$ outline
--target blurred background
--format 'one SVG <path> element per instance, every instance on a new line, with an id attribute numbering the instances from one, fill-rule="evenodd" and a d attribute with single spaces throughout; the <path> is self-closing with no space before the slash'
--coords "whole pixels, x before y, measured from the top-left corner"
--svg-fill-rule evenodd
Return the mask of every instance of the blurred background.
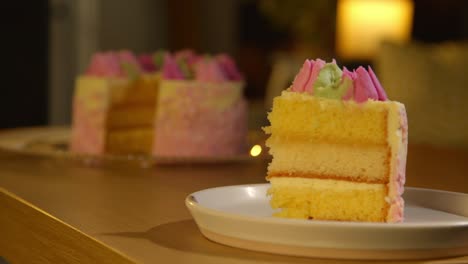
<path id="1" fill-rule="evenodd" d="M 265 124 L 265 113 L 270 107 L 272 98 L 288 87 L 305 58 L 336 58 L 339 64 L 352 68 L 359 64 L 372 65 L 391 99 L 405 103 L 409 118 L 411 142 L 468 147 L 468 103 L 467 75 L 468 57 L 468 2 L 456 0 L 299 0 L 292 1 L 270 0 L 36 0 L 32 1 L 8 1 L 2 4 L 3 34 L 2 48 L 4 59 L 3 92 L 0 98 L 0 128 L 69 124 L 75 77 L 85 69 L 91 55 L 96 51 L 126 49 L 139 53 L 164 49 L 173 50 L 191 48 L 199 52 L 214 53 L 225 52 L 233 56 L 246 77 L 247 85 L 245 92 L 250 104 L 250 128 L 255 129 Z"/>

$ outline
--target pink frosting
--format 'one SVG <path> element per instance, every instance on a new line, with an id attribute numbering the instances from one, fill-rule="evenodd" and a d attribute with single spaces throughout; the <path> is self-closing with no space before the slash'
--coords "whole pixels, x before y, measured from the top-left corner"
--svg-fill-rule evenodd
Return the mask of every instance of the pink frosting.
<path id="1" fill-rule="evenodd" d="M 167 52 L 164 56 L 164 62 L 162 70 L 162 74 L 165 79 L 179 80 L 183 80 L 184 76 L 181 70 L 180 70 L 174 57 L 173 57 L 168 53 Z"/>
<path id="2" fill-rule="evenodd" d="M 390 204 L 387 221 L 392 222 L 399 222 L 403 221 L 404 215 L 404 201 L 401 196 L 404 192 L 404 186 L 406 179 L 406 158 L 407 154 L 408 134 L 408 125 L 406 113 L 404 106 L 400 110 L 400 126 L 402 137 L 402 144 L 401 148 L 397 154 L 395 166 L 394 171 L 394 175 L 391 175 L 389 185 L 388 183 L 389 190 L 388 197 Z"/>
<path id="3" fill-rule="evenodd" d="M 346 67 L 343 67 L 343 81 L 341 82 L 345 82 L 347 79 L 351 84 L 346 93 L 343 97 L 342 99 L 345 100 L 352 100 L 354 97 L 354 84 L 353 80 L 356 79 L 356 74 L 353 70 L 353 72 L 349 71 Z"/>
<path id="4" fill-rule="evenodd" d="M 105 150 L 105 122 L 107 113 L 104 102 L 107 100 L 105 93 L 95 92 L 95 93 L 86 98 L 75 97 L 73 103 L 73 111 L 71 144 L 70 148 L 72 152 L 86 154 L 103 154 Z M 87 106 L 90 101 L 101 102 L 99 107 L 90 110 Z"/>
<path id="5" fill-rule="evenodd" d="M 155 72 L 157 69 L 156 65 L 154 64 L 152 56 L 149 54 L 143 54 L 138 57 L 139 64 L 141 65 L 141 66 L 144 72 Z"/>
<path id="6" fill-rule="evenodd" d="M 214 57 L 197 55 L 194 51 L 187 49 L 173 53 L 165 52 L 160 53 L 163 58 L 161 66 L 156 65 L 153 56 L 149 54 L 141 54 L 138 58 L 132 53 L 126 50 L 118 52 L 107 52 L 97 53 L 93 55 L 91 62 L 85 72 L 86 75 L 101 77 L 126 77 L 130 74 L 145 72 L 153 72 L 161 70 L 162 76 L 166 79 L 174 80 L 193 79 L 201 81 L 213 82 L 230 81 L 242 81 L 243 77 L 232 58 L 226 54 L 220 54 Z"/>
<path id="7" fill-rule="evenodd" d="M 226 54 L 221 54 L 215 57 L 218 64 L 223 71 L 225 75 L 229 80 L 236 81 L 241 81 L 243 78 L 242 74 L 239 71 L 233 59 Z"/>
<path id="8" fill-rule="evenodd" d="M 388 100 L 386 93 L 372 69 L 369 66 L 367 71 L 362 65 L 355 70 L 350 71 L 343 66 L 342 81 L 343 84 L 347 79 L 351 84 L 346 93 L 342 98 L 344 100 L 354 100 L 359 103 L 362 103 L 370 99 L 375 100 L 384 101 Z M 291 91 L 298 92 L 306 92 L 314 95 L 313 86 L 322 68 L 325 66 L 326 62 L 320 59 L 314 60 L 305 60 L 305 61 L 299 72 L 296 76 L 291 86 Z M 332 63 L 336 64 L 335 58 Z"/>
<path id="9" fill-rule="evenodd" d="M 210 58 L 205 58 L 200 60 L 194 65 L 195 79 L 199 81 L 206 82 L 221 82 L 229 80 L 229 79 L 225 74 L 221 68 L 217 61 Z"/>
<path id="10" fill-rule="evenodd" d="M 354 80 L 354 100 L 359 103 L 367 101 L 369 99 L 378 100 L 378 96 L 377 91 L 372 82 L 371 78 L 366 70 L 361 65 L 356 71 L 356 77 Z"/>
<path id="11" fill-rule="evenodd" d="M 320 59 L 314 60 L 306 60 L 303 65 L 301 69 L 295 78 L 292 85 L 291 90 L 297 92 L 305 92 L 313 94 L 313 86 L 319 74 L 321 69 L 325 66 L 326 62 Z M 332 63 L 336 63 L 334 59 Z"/>
<path id="12" fill-rule="evenodd" d="M 174 56 L 177 61 L 182 60 L 186 62 L 190 67 L 196 63 L 197 61 L 201 59 L 202 58 L 198 55 L 192 50 L 188 49 L 184 49 L 175 53 Z"/>
<path id="13" fill-rule="evenodd" d="M 382 86 L 377 78 L 377 77 L 370 66 L 368 66 L 368 69 L 369 75 L 376 90 L 378 95 L 378 99 L 381 101 L 385 101 L 388 100 L 386 93 Z"/>
<path id="14" fill-rule="evenodd" d="M 311 73 L 313 68 L 314 62 L 313 60 L 308 60 L 306 59 L 300 71 L 296 76 L 294 80 L 292 85 L 291 90 L 295 92 L 303 92 L 305 91 L 305 87 L 308 86 L 310 79 Z"/>
<path id="15" fill-rule="evenodd" d="M 125 51 L 118 52 L 117 55 L 121 64 L 123 63 L 127 63 L 133 65 L 139 69 L 141 69 L 141 67 L 135 55 L 129 51 L 123 50 Z"/>
<path id="16" fill-rule="evenodd" d="M 119 52 L 108 52 L 98 53 L 94 54 L 91 60 L 90 64 L 85 72 L 86 75 L 101 77 L 124 77 L 128 75 L 125 69 L 122 65 L 127 64 L 131 66 L 136 72 L 140 72 L 142 69 L 137 58 L 129 51 L 121 51 Z"/>
<path id="17" fill-rule="evenodd" d="M 181 80 L 187 78 L 182 71 L 178 63 L 185 63 L 189 70 L 194 72 L 194 79 L 198 81 L 209 82 L 238 81 L 243 79 L 234 62 L 228 55 L 222 54 L 215 57 L 200 57 L 188 49 L 177 53 L 172 57 L 169 53 L 164 56 L 163 75 L 164 79 L 177 79 Z"/>
<path id="18" fill-rule="evenodd" d="M 187 82 L 175 87 L 176 91 L 173 97 L 166 98 L 158 102 L 159 109 L 166 109 L 159 112 L 156 121 L 155 141 L 153 147 L 153 154 L 158 156 L 187 157 L 193 156 L 202 157 L 214 157 L 236 155 L 245 151 L 247 135 L 247 105 L 245 100 L 240 98 L 231 104 L 221 107 L 208 104 L 229 95 L 232 88 L 225 83 L 221 83 L 215 87 L 204 87 L 204 83 Z"/>
<path id="19" fill-rule="evenodd" d="M 111 52 L 104 53 L 98 53 L 92 56 L 91 62 L 86 71 L 86 75 L 99 76 L 104 76 L 113 77 L 122 76 L 122 70 L 121 72 L 118 56 Z"/>
<path id="20" fill-rule="evenodd" d="M 310 74 L 310 78 L 308 83 L 305 87 L 304 91 L 309 93 L 313 94 L 313 86 L 319 74 L 321 69 L 325 66 L 326 62 L 320 59 L 316 59 L 313 65 L 313 66 L 312 70 Z"/>

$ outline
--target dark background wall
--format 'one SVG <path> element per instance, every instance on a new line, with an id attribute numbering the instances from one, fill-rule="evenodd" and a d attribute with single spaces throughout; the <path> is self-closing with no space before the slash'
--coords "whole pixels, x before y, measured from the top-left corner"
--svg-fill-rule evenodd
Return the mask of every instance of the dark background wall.
<path id="1" fill-rule="evenodd" d="M 265 94 L 265 88 L 271 68 L 271 55 L 277 51 L 287 51 L 295 48 L 294 32 L 286 27 L 279 27 L 258 8 L 261 1 L 216 1 L 221 9 L 230 10 L 229 17 L 218 17 L 210 12 L 213 1 L 207 0 L 181 0 L 179 1 L 169 1 L 164 5 L 167 18 L 167 29 L 160 32 L 166 32 L 167 48 L 172 50 L 181 48 L 192 47 L 200 51 L 219 51 L 225 49 L 234 56 L 247 77 L 248 85 L 246 92 L 249 99 L 254 100 L 262 99 Z M 45 125 L 48 121 L 48 61 L 50 8 L 48 0 L 34 0 L 26 4 L 22 1 L 8 1 L 2 2 L 1 26 L 3 35 L 1 43 L 3 65 L 0 99 L 0 128 L 24 126 Z M 415 0 L 415 12 L 413 28 L 413 39 L 420 42 L 436 43 L 448 41 L 467 41 L 468 35 L 468 1 L 449 0 L 445 1 L 435 0 Z M 224 23 L 235 23 L 234 29 L 226 33 L 219 27 L 214 26 L 218 20 Z M 333 38 L 334 34 L 333 29 L 327 29 L 326 36 Z M 333 44 L 329 44 L 331 48 L 333 53 Z M 162 47 L 154 47 L 155 50 Z"/>
<path id="2" fill-rule="evenodd" d="M 0 23 L 2 30 L 1 48 L 2 68 L 0 87 L 0 127 L 4 128 L 9 127 L 42 125 L 47 123 L 48 63 L 48 21 L 49 13 L 47 0 L 36 0 L 34 1 L 6 1 L 2 2 Z"/>

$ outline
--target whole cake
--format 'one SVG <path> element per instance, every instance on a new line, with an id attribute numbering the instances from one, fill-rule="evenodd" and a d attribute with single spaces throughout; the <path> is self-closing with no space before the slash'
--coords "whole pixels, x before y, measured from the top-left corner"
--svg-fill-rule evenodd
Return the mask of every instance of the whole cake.
<path id="1" fill-rule="evenodd" d="M 237 155 L 243 152 L 246 146 L 247 134 L 247 119 L 246 102 L 243 96 L 243 84 L 242 77 L 233 61 L 229 56 L 222 54 L 216 56 L 198 55 L 191 51 L 185 50 L 172 54 L 165 51 L 159 51 L 152 54 L 145 54 L 137 57 L 129 51 L 99 53 L 94 55 L 85 74 L 77 78 L 73 104 L 73 116 L 71 150 L 76 153 L 95 154 L 144 154 L 165 157 L 207 157 Z"/>
<path id="2" fill-rule="evenodd" d="M 271 125 L 265 128 L 266 132 L 271 135 L 266 143 L 273 158 L 268 168 L 267 180 L 271 183 L 269 192 L 271 207 L 278 210 L 277 216 L 292 218 L 355 221 L 390 222 L 399 222 L 403 220 L 404 201 L 401 196 L 404 190 L 407 143 L 407 119 L 404 104 L 388 100 L 385 92 L 371 68 L 366 69 L 361 67 L 353 71 L 341 70 L 334 61 L 330 63 L 319 60 L 306 60 L 291 87 L 274 99 L 272 110 L 268 116 Z"/>

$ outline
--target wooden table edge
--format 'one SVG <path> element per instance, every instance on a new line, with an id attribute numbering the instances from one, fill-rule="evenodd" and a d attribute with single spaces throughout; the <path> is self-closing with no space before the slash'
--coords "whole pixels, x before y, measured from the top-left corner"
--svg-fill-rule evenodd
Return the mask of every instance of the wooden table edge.
<path id="1" fill-rule="evenodd" d="M 94 263 L 136 263 L 136 261 L 115 249 L 88 235 L 12 193 L 1 187 L 0 188 L 0 234 L 2 234 L 2 239 L 0 239 L 0 257 L 4 258 L 8 263 Z"/>

